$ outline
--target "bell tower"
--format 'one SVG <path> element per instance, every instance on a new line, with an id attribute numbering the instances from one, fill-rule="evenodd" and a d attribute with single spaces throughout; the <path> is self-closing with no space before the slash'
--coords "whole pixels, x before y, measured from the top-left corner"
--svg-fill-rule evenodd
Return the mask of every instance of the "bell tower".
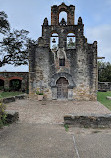
<path id="1" fill-rule="evenodd" d="M 60 24 L 59 21 L 59 14 L 63 11 L 65 11 L 67 14 L 67 25 L 74 25 L 74 20 L 75 10 L 75 6 L 71 5 L 70 6 L 66 6 L 65 3 L 62 3 L 62 4 L 58 6 L 56 5 L 52 6 L 51 9 L 51 25 L 59 25 Z"/>
<path id="2" fill-rule="evenodd" d="M 34 95 L 37 90 L 44 92 L 44 98 L 54 100 L 60 99 L 77 100 L 96 100 L 97 98 L 96 91 L 97 93 L 97 42 L 90 44 L 87 42 L 87 38 L 84 35 L 84 25 L 81 17 L 79 17 L 77 22 L 75 22 L 75 5 L 70 5 L 68 6 L 64 3 L 57 5 L 53 5 L 51 8 L 51 24 L 49 24 L 48 20 L 49 19 L 45 18 L 42 26 L 42 36 L 38 38 L 37 45 L 33 46 L 29 54 L 29 60 L 30 74 L 29 72 L 30 80 L 30 84 L 29 89 L 30 95 Z"/>

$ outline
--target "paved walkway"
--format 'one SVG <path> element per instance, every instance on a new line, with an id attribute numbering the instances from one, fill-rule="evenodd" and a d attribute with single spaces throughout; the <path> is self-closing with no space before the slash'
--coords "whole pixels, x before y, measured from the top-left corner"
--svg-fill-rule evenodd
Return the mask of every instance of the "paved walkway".
<path id="1" fill-rule="evenodd" d="M 64 127 L 61 125 L 40 124 L 22 123 L 16 123 L 18 124 L 13 124 L 3 130 L 0 131 L 0 158 L 111 158 L 111 130 L 109 129 L 104 129 L 106 130 L 100 129 L 90 129 L 74 128 L 70 128 L 68 132 L 66 132 Z"/>
<path id="2" fill-rule="evenodd" d="M 7 108 L 11 110 L 19 111 L 20 121 L 11 125 L 8 127 L 4 127 L 4 129 L 0 129 L 0 158 L 111 158 L 111 129 L 87 129 L 77 128 L 71 127 L 66 133 L 64 126 L 60 123 L 63 123 L 63 115 L 70 113 L 75 113 L 79 114 L 84 113 L 89 113 L 103 114 L 110 113 L 110 111 L 98 102 L 81 102 L 71 101 L 67 102 L 61 101 L 50 101 L 44 102 L 28 100 L 19 100 L 9 104 L 7 104 Z"/>
<path id="3" fill-rule="evenodd" d="M 46 123 L 59 124 L 63 123 L 64 120 L 63 119 L 64 115 L 69 113 L 86 114 L 104 114 L 111 113 L 111 111 L 98 102 L 87 101 L 38 101 L 30 100 L 26 99 L 28 100 L 18 100 L 15 102 L 7 104 L 7 109 L 12 110 L 18 111 L 19 113 L 20 118 L 20 122 L 33 123 L 38 123 L 42 124 Z"/>

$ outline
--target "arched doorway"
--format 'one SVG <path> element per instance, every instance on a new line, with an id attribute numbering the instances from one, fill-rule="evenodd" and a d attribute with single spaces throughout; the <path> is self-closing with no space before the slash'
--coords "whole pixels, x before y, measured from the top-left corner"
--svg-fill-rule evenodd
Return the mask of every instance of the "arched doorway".
<path id="1" fill-rule="evenodd" d="M 10 81 L 10 88 L 13 92 L 13 89 L 15 91 L 19 91 L 21 89 L 21 85 L 22 81 L 18 79 L 13 79 L 11 80 Z"/>
<path id="2" fill-rule="evenodd" d="M 58 79 L 56 83 L 57 85 L 57 98 L 60 99 L 67 99 L 68 97 L 68 84 L 69 86 L 68 80 L 65 79 L 67 78 L 62 77 Z"/>
<path id="3" fill-rule="evenodd" d="M 0 79 L 0 90 L 3 90 L 4 88 L 4 80 Z"/>

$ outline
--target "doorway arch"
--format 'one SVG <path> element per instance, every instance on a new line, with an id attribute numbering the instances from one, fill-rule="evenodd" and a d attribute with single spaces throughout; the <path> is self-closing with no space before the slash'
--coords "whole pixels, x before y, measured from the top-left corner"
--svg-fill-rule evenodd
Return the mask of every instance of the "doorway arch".
<path id="1" fill-rule="evenodd" d="M 69 86 L 68 80 L 64 77 L 60 77 L 57 81 L 56 83 L 57 87 L 57 99 L 68 99 L 68 84 Z"/>
<path id="2" fill-rule="evenodd" d="M 4 88 L 4 80 L 2 79 L 0 79 L 0 90 L 3 90 Z"/>
<path id="3" fill-rule="evenodd" d="M 13 92 L 13 89 L 15 91 L 19 91 L 21 88 L 22 81 L 19 79 L 14 79 L 10 80 L 10 88 Z"/>

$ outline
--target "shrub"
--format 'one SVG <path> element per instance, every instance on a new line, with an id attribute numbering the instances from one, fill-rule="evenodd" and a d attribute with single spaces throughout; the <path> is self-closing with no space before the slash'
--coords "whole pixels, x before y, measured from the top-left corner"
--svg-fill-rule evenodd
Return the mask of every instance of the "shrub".
<path id="1" fill-rule="evenodd" d="M 6 107 L 6 104 L 5 106 L 1 100 L 0 103 L 0 127 L 2 127 L 6 122 L 6 118 L 7 116 L 5 111 Z"/>
<path id="2" fill-rule="evenodd" d="M 4 90 L 4 87 L 2 86 L 0 86 L 0 90 Z"/>
<path id="3" fill-rule="evenodd" d="M 5 93 L 6 92 L 9 92 L 9 88 L 4 88 Z"/>
<path id="4" fill-rule="evenodd" d="M 37 90 L 36 93 L 38 95 L 43 95 L 43 91 L 41 91 Z"/>

